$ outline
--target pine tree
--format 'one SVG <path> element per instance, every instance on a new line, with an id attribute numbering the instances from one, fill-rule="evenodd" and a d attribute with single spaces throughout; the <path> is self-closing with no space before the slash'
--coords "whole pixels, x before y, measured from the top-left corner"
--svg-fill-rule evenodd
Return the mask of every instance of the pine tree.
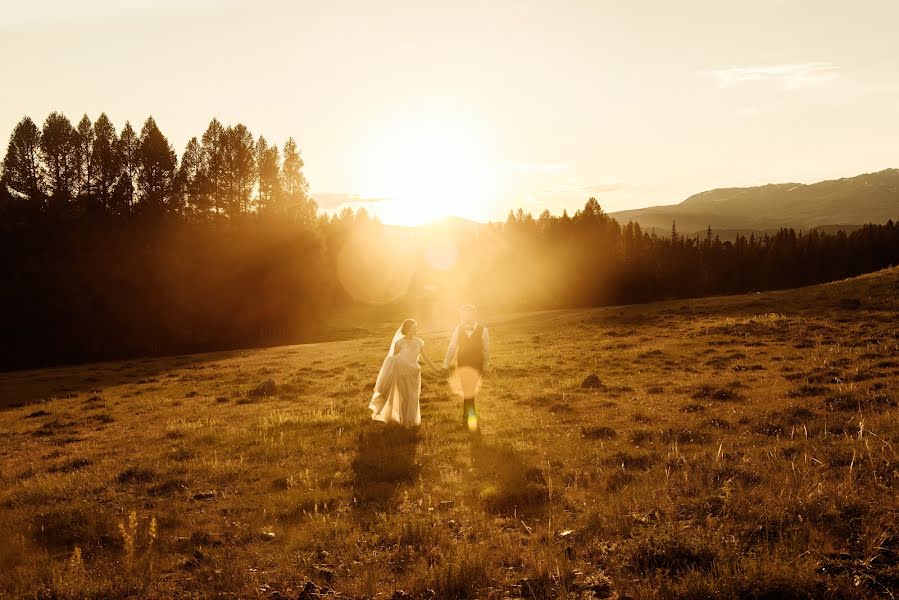
<path id="1" fill-rule="evenodd" d="M 43 204 L 43 195 L 41 191 L 41 168 L 40 164 L 41 146 L 41 134 L 36 124 L 28 117 L 24 117 L 15 127 L 9 141 L 0 176 L 0 186 L 14 198 L 28 200 L 40 208 Z"/>
<path id="2" fill-rule="evenodd" d="M 594 197 L 590 197 L 586 203 L 584 207 L 583 214 L 589 217 L 600 217 L 604 215 L 604 212 L 599 203 Z"/>
<path id="3" fill-rule="evenodd" d="M 174 191 L 174 180 L 177 164 L 176 154 L 171 145 L 159 129 L 154 119 L 149 116 L 142 128 L 137 151 L 137 189 L 142 212 L 156 218 L 172 211 L 177 211 L 177 203 Z"/>
<path id="4" fill-rule="evenodd" d="M 52 211 L 58 216 L 66 214 L 70 211 L 70 203 L 75 196 L 75 186 L 77 175 L 77 155 L 75 151 L 76 132 L 70 121 L 62 113 L 53 112 L 46 118 L 41 135 L 42 178 L 46 187 Z"/>
<path id="5" fill-rule="evenodd" d="M 138 152 L 139 140 L 130 123 L 126 121 L 116 145 L 117 160 L 120 164 L 121 172 L 115 188 L 114 212 L 121 215 L 133 213 L 136 199 L 136 185 L 138 169 Z"/>
<path id="6" fill-rule="evenodd" d="M 95 177 L 95 163 L 93 155 L 94 137 L 94 128 L 88 115 L 84 114 L 77 126 L 74 139 L 76 167 L 76 192 L 84 207 L 94 201 L 94 192 L 93 185 Z"/>
<path id="7" fill-rule="evenodd" d="M 317 206 L 308 196 L 309 185 L 302 171 L 304 163 L 294 139 L 290 137 L 284 146 L 281 174 L 281 186 L 284 197 L 285 207 L 297 222 L 308 224 L 314 222 L 317 211 Z"/>
<path id="8" fill-rule="evenodd" d="M 188 143 L 183 153 L 178 171 L 178 190 L 181 196 L 181 204 L 185 210 L 186 214 L 199 221 L 206 221 L 210 215 L 211 203 L 203 173 L 203 153 L 198 139 L 194 136 Z"/>
<path id="9" fill-rule="evenodd" d="M 92 186 L 99 206 L 105 211 L 110 211 L 113 207 L 113 201 L 115 188 L 122 174 L 122 158 L 117 147 L 117 141 L 115 128 L 105 113 L 101 113 L 94 125 L 92 151 L 93 169 Z"/>
<path id="10" fill-rule="evenodd" d="M 277 145 L 269 146 L 265 138 L 260 136 L 256 144 L 256 159 L 258 175 L 258 204 L 260 212 L 270 214 L 281 214 L 283 211 L 281 206 L 283 197 L 280 185 L 279 173 L 280 169 L 280 155 Z"/>
<path id="11" fill-rule="evenodd" d="M 215 117 L 209 124 L 201 139 L 202 161 L 202 179 L 205 185 L 204 191 L 209 196 L 208 200 L 212 207 L 216 218 L 220 216 L 223 208 L 223 188 L 224 158 L 223 141 L 225 129 Z"/>
<path id="12" fill-rule="evenodd" d="M 223 174 L 223 187 L 227 194 L 226 213 L 230 219 L 234 220 L 250 212 L 250 203 L 252 191 L 256 181 L 255 143 L 252 135 L 244 124 L 238 124 L 225 130 L 223 138 L 224 169 Z"/>

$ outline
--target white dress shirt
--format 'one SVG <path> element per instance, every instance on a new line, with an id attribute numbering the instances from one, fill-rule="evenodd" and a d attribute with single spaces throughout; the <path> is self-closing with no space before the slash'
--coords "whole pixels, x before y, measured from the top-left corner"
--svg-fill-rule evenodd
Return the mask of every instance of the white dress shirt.
<path id="1" fill-rule="evenodd" d="M 448 368 L 456 353 L 458 348 L 460 335 L 471 335 L 478 325 L 477 323 L 459 324 L 455 329 L 452 335 L 443 365 L 445 369 Z M 488 369 L 490 354 L 490 342 L 488 329 L 484 326 L 482 330 L 483 362 L 483 369 Z"/>

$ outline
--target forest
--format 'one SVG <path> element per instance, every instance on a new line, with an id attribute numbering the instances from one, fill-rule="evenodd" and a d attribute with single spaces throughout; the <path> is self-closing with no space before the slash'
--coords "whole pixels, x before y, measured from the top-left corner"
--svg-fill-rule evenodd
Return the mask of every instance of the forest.
<path id="1" fill-rule="evenodd" d="M 75 124 L 55 111 L 39 126 L 27 116 L 15 126 L 4 157 L 0 177 L 0 308 L 6 317 L 0 324 L 0 369 L 294 343 L 328 338 L 328 317 L 343 308 L 368 304 L 395 307 L 397 311 L 429 312 L 442 302 L 467 301 L 487 307 L 491 312 L 608 305 L 785 288 L 830 281 L 899 264 L 899 226 L 893 221 L 834 234 L 781 230 L 778 234 L 721 241 L 710 228 L 704 237 L 682 236 L 673 222 L 670 236 L 649 235 L 634 223 L 621 224 L 606 214 L 594 197 L 573 214 L 533 216 L 519 209 L 499 224 L 458 223 L 414 229 L 385 226 L 362 210 L 325 214 L 310 196 L 298 144 L 291 138 L 279 147 L 241 124 L 225 126 L 214 118 L 200 137 L 190 138 L 180 157 L 151 116 L 138 132 L 127 122 L 119 131 L 103 113 L 93 121 L 86 115 Z"/>

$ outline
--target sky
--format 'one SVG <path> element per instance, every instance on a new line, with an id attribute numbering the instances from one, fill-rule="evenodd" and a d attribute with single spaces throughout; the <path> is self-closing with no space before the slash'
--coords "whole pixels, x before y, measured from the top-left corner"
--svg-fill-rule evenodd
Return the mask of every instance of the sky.
<path id="1" fill-rule="evenodd" d="M 499 219 L 518 206 L 532 212 L 575 210 L 593 195 L 607 211 L 679 202 L 691 194 L 713 188 L 793 181 L 807 183 L 899 166 L 899 4 L 894 0 L 809 0 L 431 1 L 117 0 L 0 0 L 0 136 L 4 141 L 22 115 L 41 121 L 54 109 L 76 120 L 106 112 L 119 128 L 129 119 L 136 128 L 151 114 L 178 151 L 214 117 L 227 124 L 242 122 L 272 142 L 294 137 L 302 150 L 312 194 L 324 209 L 363 205 L 389 222 L 411 223 L 451 214 L 479 220 Z"/>

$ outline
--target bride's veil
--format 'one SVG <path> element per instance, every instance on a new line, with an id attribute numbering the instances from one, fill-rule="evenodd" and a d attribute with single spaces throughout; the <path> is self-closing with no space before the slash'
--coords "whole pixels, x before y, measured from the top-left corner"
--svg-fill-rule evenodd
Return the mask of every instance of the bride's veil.
<path id="1" fill-rule="evenodd" d="M 397 341 L 398 341 L 404 337 L 402 330 L 402 325 L 396 332 L 391 342 L 389 351 L 387 355 L 388 358 L 394 355 L 396 351 L 396 345 Z"/>
<path id="2" fill-rule="evenodd" d="M 390 359 L 395 355 L 397 342 L 404 337 L 401 326 L 394 335 L 387 355 L 378 374 L 370 407 L 375 412 L 380 411 L 384 404 L 393 384 L 394 378 L 394 361 Z"/>

